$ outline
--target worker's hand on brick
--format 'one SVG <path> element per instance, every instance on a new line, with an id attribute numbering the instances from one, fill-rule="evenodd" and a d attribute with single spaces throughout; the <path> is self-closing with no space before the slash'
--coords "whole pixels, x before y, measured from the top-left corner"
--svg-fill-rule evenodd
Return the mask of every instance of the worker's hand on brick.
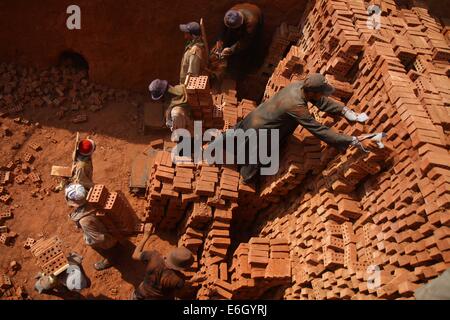
<path id="1" fill-rule="evenodd" d="M 358 122 L 362 123 L 368 120 L 369 118 L 367 114 L 365 113 L 357 113 L 350 109 L 346 107 L 344 107 L 343 112 L 343 114 L 346 119 L 351 122 Z"/>
<path id="2" fill-rule="evenodd" d="M 144 226 L 144 233 L 145 235 L 149 235 L 153 234 L 155 228 L 154 227 L 152 223 L 146 223 Z"/>
<path id="3" fill-rule="evenodd" d="M 222 56 L 228 56 L 232 55 L 233 52 L 231 48 L 224 48 L 222 51 Z"/>
<path id="4" fill-rule="evenodd" d="M 382 138 L 383 138 L 387 135 L 384 133 L 376 133 L 374 134 L 370 134 L 362 135 L 357 137 L 353 137 L 353 140 L 352 145 L 356 147 L 365 152 L 373 151 L 384 148 L 384 144 L 382 142 Z"/>
<path id="5" fill-rule="evenodd" d="M 195 275 L 187 282 L 192 283 L 197 283 L 205 281 L 207 279 L 206 275 Z"/>
<path id="6" fill-rule="evenodd" d="M 217 41 L 215 45 L 212 50 L 212 52 L 221 52 L 223 48 L 223 42 L 221 41 Z"/>

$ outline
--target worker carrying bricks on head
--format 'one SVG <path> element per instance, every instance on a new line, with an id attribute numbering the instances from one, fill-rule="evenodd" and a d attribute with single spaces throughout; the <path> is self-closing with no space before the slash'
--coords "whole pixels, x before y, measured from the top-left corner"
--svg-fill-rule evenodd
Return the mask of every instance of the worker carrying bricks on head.
<path id="1" fill-rule="evenodd" d="M 245 68 L 249 64 L 254 62 L 255 57 L 258 53 L 262 38 L 263 28 L 263 15 L 261 9 L 254 4 L 248 3 L 237 4 L 227 11 L 224 17 L 224 22 L 222 30 L 212 51 L 215 52 L 221 52 L 222 56 L 236 56 L 237 60 L 240 60 L 235 67 L 235 69 L 239 67 Z M 233 66 L 233 60 L 229 63 Z"/>
<path id="2" fill-rule="evenodd" d="M 143 250 L 145 244 L 153 232 L 153 226 L 150 224 L 146 224 L 143 237 L 133 253 L 133 259 L 141 261 L 146 264 L 146 269 L 144 279 L 137 288 L 134 289 L 131 298 L 133 300 L 173 300 L 184 286 L 202 280 L 196 277 L 186 281 L 183 271 L 190 267 L 194 261 L 194 257 L 190 250 L 184 247 L 179 247 L 173 250 L 165 257 L 155 250 L 147 251 Z"/>
<path id="3" fill-rule="evenodd" d="M 196 22 L 188 22 L 190 23 L 180 25 L 180 29 L 184 34 L 185 40 L 187 41 L 184 52 L 181 62 L 180 77 L 180 84 L 185 84 L 188 75 L 195 76 L 205 75 L 207 64 L 207 54 L 205 44 L 203 43 L 201 29 L 200 24 Z"/>
<path id="4" fill-rule="evenodd" d="M 75 209 L 70 215 L 71 220 L 75 222 L 78 228 L 82 229 L 84 236 L 85 243 L 90 246 L 104 258 L 93 265 L 96 270 L 103 270 L 112 266 L 115 259 L 119 243 L 117 239 L 111 234 L 103 223 L 97 216 L 97 209 L 95 208 L 87 202 L 87 190 L 80 184 L 69 184 L 65 190 L 65 195 L 67 204 Z"/>
<path id="5" fill-rule="evenodd" d="M 164 80 L 156 79 L 149 84 L 149 89 L 151 96 L 154 101 L 158 101 L 162 100 L 167 106 L 165 112 L 165 117 L 166 125 L 172 132 L 178 129 L 187 129 L 193 136 L 193 128 L 192 111 L 190 106 L 187 101 L 187 97 L 186 88 L 184 84 L 173 86 L 169 85 L 168 81 Z"/>
<path id="6" fill-rule="evenodd" d="M 326 143 L 342 151 L 351 146 L 355 146 L 365 151 L 372 150 L 381 147 L 381 140 L 382 134 L 362 136 L 358 137 L 337 133 L 328 127 L 319 123 L 315 119 L 309 112 L 307 106 L 308 102 L 313 104 L 322 111 L 329 114 L 343 116 L 350 122 L 365 122 L 368 118 L 365 113 L 358 114 L 339 103 L 332 100 L 327 97 L 333 93 L 334 88 L 327 83 L 326 79 L 323 75 L 316 73 L 307 76 L 305 80 L 292 83 L 280 91 L 270 99 L 261 104 L 241 121 L 235 125 L 235 129 L 242 129 L 245 131 L 249 129 L 279 129 L 279 143 L 282 144 L 295 130 L 299 124 L 309 131 L 315 136 Z M 244 165 L 240 168 L 240 173 L 242 177 L 242 182 L 249 182 L 255 177 L 260 167 L 259 163 Z M 258 152 L 258 144 L 249 146 L 249 154 Z"/>
<path id="7" fill-rule="evenodd" d="M 40 272 L 35 276 L 36 281 L 35 285 L 35 289 L 39 294 L 52 292 L 53 291 L 62 292 L 66 290 L 74 292 L 78 292 L 83 289 L 88 287 L 88 282 L 81 265 L 82 263 L 83 257 L 75 253 L 70 253 L 67 258 L 69 265 L 66 271 L 62 273 L 57 276 L 51 275 L 47 275 Z"/>
<path id="8" fill-rule="evenodd" d="M 60 184 L 60 185 L 55 188 L 55 191 L 59 191 L 63 190 L 68 183 L 74 183 L 81 184 L 87 191 L 94 185 L 93 180 L 93 171 L 92 156 L 96 148 L 95 142 L 91 139 L 87 138 L 79 141 L 75 152 L 74 161 L 72 165 L 72 177 L 69 179 L 63 179 Z"/>

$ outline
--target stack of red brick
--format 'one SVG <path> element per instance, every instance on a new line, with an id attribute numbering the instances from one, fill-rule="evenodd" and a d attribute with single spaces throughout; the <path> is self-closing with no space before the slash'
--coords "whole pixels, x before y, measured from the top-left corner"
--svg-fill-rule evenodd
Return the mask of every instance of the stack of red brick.
<path id="1" fill-rule="evenodd" d="M 211 299 L 215 298 L 222 299 L 229 299 L 233 296 L 229 280 L 228 267 L 227 263 L 228 249 L 231 244 L 230 230 L 231 222 L 233 215 L 233 211 L 237 206 L 234 202 L 229 206 L 221 208 L 216 207 L 213 211 L 212 221 L 207 229 L 203 250 L 201 254 L 199 275 L 207 277 L 201 285 L 197 294 L 197 299 Z"/>
<path id="2" fill-rule="evenodd" d="M 187 101 L 191 107 L 194 119 L 203 121 L 203 125 L 208 128 L 213 127 L 213 99 L 211 93 L 210 85 L 208 76 L 200 76 L 196 77 L 189 77 L 186 87 Z"/>
<path id="3" fill-rule="evenodd" d="M 208 221 L 208 217 L 212 217 L 211 208 L 226 208 L 232 203 L 237 203 L 239 184 L 239 174 L 234 169 L 201 163 L 196 165 L 190 162 L 181 162 L 173 163 L 171 153 L 167 151 L 157 151 L 150 177 L 148 192 L 148 221 L 162 229 L 170 230 L 175 228 L 181 220 L 187 217 L 191 220 L 187 223 L 196 227 L 203 227 Z"/>

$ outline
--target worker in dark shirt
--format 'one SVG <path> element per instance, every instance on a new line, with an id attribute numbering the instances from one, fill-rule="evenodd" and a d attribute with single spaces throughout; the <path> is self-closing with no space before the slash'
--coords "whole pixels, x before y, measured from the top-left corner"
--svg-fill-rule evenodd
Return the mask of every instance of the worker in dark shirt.
<path id="1" fill-rule="evenodd" d="M 338 133 L 326 126 L 319 123 L 308 111 L 307 105 L 308 101 L 327 114 L 346 117 L 350 121 L 365 122 L 368 118 L 366 114 L 358 114 L 344 106 L 326 97 L 334 91 L 334 88 L 326 82 L 326 78 L 323 75 L 315 73 L 310 75 L 303 81 L 294 82 L 283 89 L 276 94 L 270 99 L 261 104 L 236 125 L 234 129 L 242 129 L 245 131 L 249 129 L 279 129 L 279 144 L 281 145 L 295 130 L 299 124 L 321 140 L 334 147 L 342 151 L 353 145 L 365 151 L 372 150 L 381 147 L 380 135 L 362 136 L 356 137 Z M 243 183 L 248 182 L 253 179 L 261 166 L 258 164 L 248 164 L 241 166 L 240 171 Z M 246 146 L 250 148 L 249 153 L 258 152 L 258 145 Z"/>
<path id="2" fill-rule="evenodd" d="M 224 17 L 224 25 L 212 52 L 221 52 L 221 56 L 230 58 L 229 64 L 231 71 L 244 73 L 246 72 L 239 69 L 248 68 L 249 64 L 255 64 L 255 57 L 259 57 L 262 51 L 261 48 L 263 28 L 263 14 L 259 7 L 253 4 L 247 3 L 237 4 L 227 11 Z"/>
<path id="3" fill-rule="evenodd" d="M 149 251 L 143 251 L 145 243 L 153 232 L 154 228 L 150 225 L 146 225 L 143 239 L 137 246 L 133 255 L 133 259 L 143 261 L 146 265 L 146 270 L 144 279 L 138 287 L 134 291 L 132 295 L 132 300 L 174 300 L 177 294 L 186 284 L 202 280 L 198 276 L 186 281 L 183 271 L 189 268 L 194 263 L 194 257 L 190 250 L 184 247 L 180 247 L 173 250 L 165 257 L 155 250 Z"/>

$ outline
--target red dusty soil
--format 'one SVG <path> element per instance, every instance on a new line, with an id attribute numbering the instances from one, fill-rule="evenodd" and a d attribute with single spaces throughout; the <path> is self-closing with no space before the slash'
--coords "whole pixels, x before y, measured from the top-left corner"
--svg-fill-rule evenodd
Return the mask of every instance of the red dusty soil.
<path id="1" fill-rule="evenodd" d="M 11 118 L 0 118 L 1 124 L 13 130 L 13 136 L 1 138 L 0 157 L 2 163 L 17 158 L 21 159 L 26 151 L 34 154 L 36 159 L 32 164 L 35 172 L 39 172 L 43 181 L 40 193 L 35 198 L 30 193 L 36 188 L 30 180 L 21 185 L 14 184 L 7 187 L 13 199 L 9 206 L 13 208 L 14 218 L 5 222 L 9 229 L 19 234 L 13 246 L 7 247 L 0 243 L 0 272 L 6 272 L 11 261 L 17 261 L 21 266 L 21 270 L 11 279 L 16 287 L 23 285 L 32 298 L 37 299 L 81 298 L 100 299 L 127 299 L 133 287 L 143 279 L 143 265 L 130 259 L 134 246 L 130 243 L 120 251 L 120 260 L 117 267 L 101 272 L 94 271 L 93 265 L 99 257 L 93 250 L 84 244 L 82 236 L 68 216 L 70 210 L 65 204 L 63 194 L 50 191 L 56 182 L 50 175 L 51 165 L 69 165 L 76 130 L 81 132 L 82 136 L 90 132 L 97 143 L 97 149 L 93 157 L 94 167 L 94 182 L 105 184 L 111 190 L 123 190 L 134 208 L 142 212 L 144 201 L 131 197 L 128 192 L 128 174 L 131 162 L 135 155 L 148 149 L 148 142 L 162 135 L 144 136 L 138 131 L 138 108 L 128 103 L 115 103 L 94 114 L 90 114 L 88 122 L 77 126 L 67 121 L 50 120 L 53 118 L 48 108 L 35 109 L 26 113 L 23 118 L 41 123 L 41 128 L 37 128 L 33 125 L 16 124 Z M 91 282 L 91 287 L 82 291 L 80 296 L 70 294 L 59 297 L 47 295 L 38 295 L 34 290 L 34 275 L 39 271 L 30 252 L 22 247 L 28 237 L 36 238 L 41 235 L 48 236 L 56 235 L 61 238 L 68 252 L 76 252 L 84 256 L 83 266 Z M 172 246 L 168 240 L 163 240 L 156 236 L 152 236 L 147 244 L 153 249 L 166 253 Z M 32 151 L 27 145 L 33 141 L 43 146 L 40 152 Z M 23 146 L 18 151 L 10 148 L 17 142 Z M 8 207 L 0 204 L 0 211 Z M 57 143 L 50 142 L 53 138 Z"/>

